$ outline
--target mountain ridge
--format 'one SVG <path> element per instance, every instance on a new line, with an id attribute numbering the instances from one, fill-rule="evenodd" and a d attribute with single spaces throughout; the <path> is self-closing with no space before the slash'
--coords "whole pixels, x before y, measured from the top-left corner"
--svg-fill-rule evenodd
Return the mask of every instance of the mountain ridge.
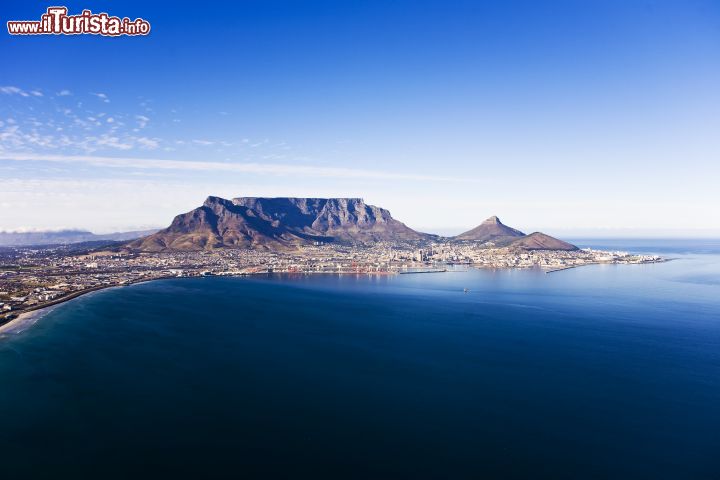
<path id="1" fill-rule="evenodd" d="M 159 229 L 122 232 L 115 232 L 107 234 L 96 234 L 87 230 L 79 229 L 64 229 L 62 230 L 47 230 L 20 232 L 16 232 L 0 231 L 0 246 L 34 246 L 57 245 L 64 245 L 87 242 L 106 241 L 127 241 L 143 237 L 155 232 Z"/>
<path id="2" fill-rule="evenodd" d="M 392 217 L 389 211 L 383 208 L 367 204 L 359 197 L 318 198 L 314 197 L 237 197 L 230 199 L 209 195 L 200 206 L 188 212 L 176 215 L 169 226 L 161 230 L 103 235 L 96 235 L 83 230 L 71 230 L 63 232 L 29 232 L 23 235 L 36 235 L 35 239 L 17 243 L 21 245 L 66 244 L 102 240 L 115 240 L 126 241 L 121 248 L 139 252 L 184 251 L 212 250 L 222 248 L 241 248 L 274 251 L 292 250 L 304 245 L 325 243 L 364 244 L 379 242 L 415 242 L 442 241 L 475 242 L 488 247 L 504 247 L 531 250 L 577 250 L 576 246 L 539 232 L 526 235 L 521 231 L 503 224 L 497 216 L 491 216 L 474 228 L 453 237 L 445 237 L 416 231 Z M 6 239 L 8 235 L 22 235 L 0 232 L 0 246 L 12 245 Z M 66 235 L 64 240 L 57 240 L 58 236 Z M 38 241 L 44 234 L 44 242 Z"/>
<path id="3" fill-rule="evenodd" d="M 523 236 L 511 242 L 509 246 L 526 250 L 556 250 L 571 251 L 580 250 L 576 246 L 569 243 L 540 232 L 533 232 L 533 233 Z"/>
<path id="4" fill-rule="evenodd" d="M 387 210 L 365 203 L 362 198 L 245 197 L 237 197 L 230 200 L 210 195 L 201 206 L 189 212 L 176 216 L 170 226 L 152 235 L 129 243 L 128 248 L 145 251 L 182 250 L 212 250 L 218 248 L 248 248 L 264 250 L 285 250 L 297 248 L 301 245 L 321 242 L 362 243 L 403 240 L 408 241 L 428 240 L 436 236 L 415 231 L 393 218 Z"/>

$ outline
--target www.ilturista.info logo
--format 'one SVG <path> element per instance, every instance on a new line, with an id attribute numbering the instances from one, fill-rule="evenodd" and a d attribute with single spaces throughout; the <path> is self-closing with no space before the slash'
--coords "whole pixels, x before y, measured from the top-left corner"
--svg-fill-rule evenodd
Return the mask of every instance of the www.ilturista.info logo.
<path id="1" fill-rule="evenodd" d="M 85 8 L 80 15 L 67 15 L 67 7 L 58 6 L 56 7 L 48 7 L 46 13 L 42 15 L 40 21 L 7 21 L 8 34 L 15 35 L 45 35 L 49 34 L 60 35 L 92 34 L 108 36 L 135 35 L 148 35 L 150 31 L 150 23 L 140 17 L 132 21 L 128 18 L 120 18 L 103 13 L 95 14 Z"/>

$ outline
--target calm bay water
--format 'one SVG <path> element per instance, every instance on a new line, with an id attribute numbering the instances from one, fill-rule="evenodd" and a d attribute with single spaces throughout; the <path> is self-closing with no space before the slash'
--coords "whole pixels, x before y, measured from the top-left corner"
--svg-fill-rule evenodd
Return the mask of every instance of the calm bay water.
<path id="1" fill-rule="evenodd" d="M 660 253 L 676 259 L 664 264 L 633 266 L 591 266 L 559 272 L 474 270 L 388 277 L 282 276 L 169 280 L 101 291 L 61 305 L 28 329 L 0 337 L 0 469 L 4 478 L 90 476 L 99 478 L 162 475 L 211 477 L 456 478 L 720 478 L 720 242 L 616 241 L 577 241 L 581 245 Z"/>

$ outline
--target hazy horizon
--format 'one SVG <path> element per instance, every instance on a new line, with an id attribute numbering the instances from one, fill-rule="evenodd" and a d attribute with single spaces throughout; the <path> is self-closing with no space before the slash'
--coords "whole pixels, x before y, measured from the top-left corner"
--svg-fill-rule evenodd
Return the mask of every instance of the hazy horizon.
<path id="1" fill-rule="evenodd" d="M 532 226 L 526 227 L 505 222 L 502 216 L 498 215 L 503 223 L 511 227 L 520 229 L 527 234 L 538 231 L 560 238 L 569 239 L 657 239 L 700 240 L 713 240 L 720 239 L 720 229 L 677 229 L 647 230 L 627 228 L 623 229 L 602 228 L 590 229 L 558 228 L 543 226 Z M 79 231 L 88 232 L 99 235 L 139 231 L 160 230 L 168 227 L 172 219 L 163 224 L 139 226 L 118 230 L 95 230 L 81 226 L 58 227 L 50 229 L 36 228 L 0 229 L 0 233 L 49 233 Z M 456 236 L 477 226 L 488 216 L 471 225 L 448 227 L 418 226 L 407 224 L 416 231 L 434 234 L 447 237 Z"/>

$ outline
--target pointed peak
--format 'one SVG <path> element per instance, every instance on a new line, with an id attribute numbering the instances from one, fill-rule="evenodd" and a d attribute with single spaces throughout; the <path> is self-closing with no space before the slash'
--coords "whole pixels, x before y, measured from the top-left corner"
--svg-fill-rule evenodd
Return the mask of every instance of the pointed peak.
<path id="1" fill-rule="evenodd" d="M 497 216 L 491 216 L 476 227 L 455 237 L 460 240 L 485 241 L 501 239 L 511 237 L 517 237 L 525 235 L 520 231 L 503 224 Z"/>

